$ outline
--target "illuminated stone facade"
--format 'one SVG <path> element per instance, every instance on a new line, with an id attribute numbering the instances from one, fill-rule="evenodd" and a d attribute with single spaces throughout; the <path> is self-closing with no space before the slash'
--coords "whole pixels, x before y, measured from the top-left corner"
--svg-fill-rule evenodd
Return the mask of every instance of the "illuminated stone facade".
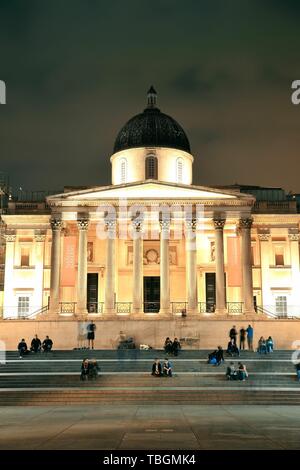
<path id="1" fill-rule="evenodd" d="M 4 225 L 5 255 L 4 293 L 1 298 L 3 318 L 30 317 L 56 319 L 69 317 L 124 318 L 137 319 L 150 318 L 165 319 L 183 315 L 193 318 L 225 317 L 229 315 L 245 315 L 250 318 L 257 315 L 300 316 L 299 219 L 295 201 L 261 202 L 239 188 L 215 188 L 192 185 L 192 165 L 194 160 L 184 133 L 175 120 L 176 135 L 167 137 L 170 147 L 165 147 L 163 129 L 170 122 L 157 109 L 155 91 L 149 92 L 145 118 L 158 119 L 162 134 L 148 139 L 145 146 L 140 146 L 147 129 L 141 114 L 138 130 L 132 125 L 125 127 L 118 139 L 115 152 L 112 156 L 112 185 L 78 190 L 75 189 L 47 198 L 47 206 L 19 205 L 11 202 L 7 213 L 1 216 Z"/>

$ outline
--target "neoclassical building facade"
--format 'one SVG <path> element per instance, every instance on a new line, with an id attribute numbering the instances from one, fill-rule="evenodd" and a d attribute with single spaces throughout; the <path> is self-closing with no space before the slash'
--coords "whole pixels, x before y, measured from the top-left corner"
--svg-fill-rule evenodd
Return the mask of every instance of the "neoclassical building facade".
<path id="1" fill-rule="evenodd" d="M 179 124 L 157 108 L 155 89 L 150 88 L 146 109 L 128 121 L 118 134 L 111 159 L 112 185 L 84 189 L 68 188 L 62 193 L 47 197 L 46 204 L 9 202 L 7 211 L 1 215 L 3 237 L 5 241 L 4 286 L 0 299 L 3 318 L 74 318 L 150 318 L 164 319 L 182 315 L 192 318 L 265 315 L 274 316 L 300 316 L 299 217 L 296 201 L 284 199 L 276 189 L 267 196 L 262 196 L 263 188 L 239 187 L 215 188 L 193 185 L 193 157 L 187 136 Z M 280 197 L 272 201 L 274 194 Z"/>

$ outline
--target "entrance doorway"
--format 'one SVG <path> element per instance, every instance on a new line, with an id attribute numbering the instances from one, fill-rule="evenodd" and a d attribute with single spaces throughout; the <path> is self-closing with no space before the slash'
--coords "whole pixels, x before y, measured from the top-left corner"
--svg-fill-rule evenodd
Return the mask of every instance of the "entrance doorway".
<path id="1" fill-rule="evenodd" d="M 87 309 L 89 313 L 97 313 L 98 311 L 98 273 L 88 273 L 87 278 Z"/>
<path id="2" fill-rule="evenodd" d="M 159 312 L 160 306 L 160 276 L 144 276 L 144 313 L 155 313 Z"/>
<path id="3" fill-rule="evenodd" d="M 206 311 L 209 312 L 214 312 L 215 308 L 216 300 L 216 274 L 214 273 L 205 273 L 206 291 Z M 225 298 L 225 302 L 226 300 L 226 273 L 224 273 Z"/>

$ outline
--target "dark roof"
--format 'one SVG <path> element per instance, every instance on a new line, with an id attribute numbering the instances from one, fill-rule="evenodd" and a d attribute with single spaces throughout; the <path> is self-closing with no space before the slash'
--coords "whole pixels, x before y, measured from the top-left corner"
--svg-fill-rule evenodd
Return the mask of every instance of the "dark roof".
<path id="1" fill-rule="evenodd" d="M 118 134 L 114 146 L 114 153 L 131 148 L 146 147 L 161 147 L 178 149 L 190 153 L 191 151 L 188 139 L 182 127 L 171 117 L 161 112 L 156 106 L 156 102 L 157 94 L 152 86 L 148 92 L 148 103 L 147 107 L 142 113 L 138 114 L 129 120 L 122 128 Z"/>

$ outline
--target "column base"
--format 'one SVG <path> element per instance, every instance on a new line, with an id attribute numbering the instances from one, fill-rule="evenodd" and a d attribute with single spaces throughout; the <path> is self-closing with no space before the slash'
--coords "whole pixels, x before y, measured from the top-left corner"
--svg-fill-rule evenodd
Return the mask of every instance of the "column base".
<path id="1" fill-rule="evenodd" d="M 188 308 L 186 314 L 188 316 L 192 315 L 196 315 L 199 314 L 199 311 L 197 307 L 193 307 L 195 308 Z"/>
<path id="2" fill-rule="evenodd" d="M 247 318 L 255 320 L 255 319 L 260 317 L 264 317 L 264 315 L 259 315 L 254 309 L 250 309 L 248 310 L 244 310 L 242 314 L 241 312 L 241 316 L 244 316 L 242 317 Z"/>
<path id="3" fill-rule="evenodd" d="M 159 313 L 158 311 L 158 315 L 163 316 L 172 316 L 171 309 L 172 308 L 168 307 L 166 308 L 160 308 Z"/>
<path id="4" fill-rule="evenodd" d="M 103 316 L 105 317 L 112 316 L 116 316 L 116 312 L 117 313 L 115 308 L 105 308 L 103 312 Z"/>
<path id="5" fill-rule="evenodd" d="M 224 308 L 216 308 L 214 314 L 220 316 L 218 315 L 223 316 L 227 316 L 228 314 L 227 310 L 224 306 Z"/>
<path id="6" fill-rule="evenodd" d="M 59 311 L 49 310 L 48 311 L 48 312 L 42 315 L 41 318 L 48 320 L 59 320 L 60 318 L 60 312 Z"/>

